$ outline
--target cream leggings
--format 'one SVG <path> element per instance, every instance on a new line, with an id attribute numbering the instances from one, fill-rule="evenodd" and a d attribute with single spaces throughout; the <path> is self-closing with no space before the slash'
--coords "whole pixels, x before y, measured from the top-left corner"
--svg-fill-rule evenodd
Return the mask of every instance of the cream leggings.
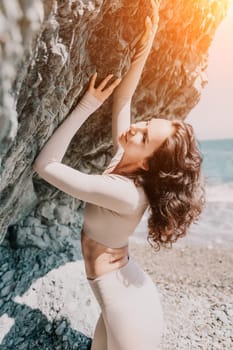
<path id="1" fill-rule="evenodd" d="M 92 343 L 91 350 L 158 350 L 164 328 L 163 315 L 159 294 L 154 283 L 148 274 L 134 261 L 130 256 L 127 264 L 121 268 L 104 274 L 96 279 L 88 281 L 102 311 L 97 322 Z"/>

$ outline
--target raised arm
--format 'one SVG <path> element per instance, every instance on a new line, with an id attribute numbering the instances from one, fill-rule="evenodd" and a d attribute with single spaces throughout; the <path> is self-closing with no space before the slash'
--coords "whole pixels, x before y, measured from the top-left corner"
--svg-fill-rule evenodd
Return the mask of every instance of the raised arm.
<path id="1" fill-rule="evenodd" d="M 96 72 L 92 77 L 87 91 L 81 100 L 75 108 L 62 123 L 56 130 L 44 146 L 35 160 L 33 165 L 33 169 L 39 173 L 40 175 L 46 172 L 46 167 L 49 163 L 54 162 L 61 162 L 66 151 L 73 137 L 81 126 L 92 113 L 99 108 L 106 99 L 110 96 L 114 89 L 119 83 L 121 79 L 117 79 L 107 88 L 105 88 L 108 81 L 112 78 L 112 74 L 108 75 L 100 84 L 97 88 L 94 87 L 97 75 Z"/>
<path id="2" fill-rule="evenodd" d="M 61 163 L 63 157 L 73 136 L 89 115 L 95 111 L 112 92 L 115 87 L 119 83 L 119 79 L 115 80 L 108 88 L 104 89 L 106 84 L 113 75 L 109 75 L 95 90 L 94 85 L 96 74 L 92 78 L 89 89 L 72 113 L 66 118 L 47 142 L 33 163 L 33 169 L 45 180 L 62 191 L 78 199 L 89 202 L 120 213 L 127 213 L 134 209 L 139 200 L 139 196 L 135 186 L 122 176 L 114 174 L 98 175 L 91 175 L 83 173 L 66 165 Z"/>
<path id="3" fill-rule="evenodd" d="M 121 133 L 129 127 L 131 120 L 130 110 L 132 97 L 135 91 L 141 76 L 145 63 L 147 59 L 152 46 L 155 34 L 157 30 L 158 24 L 158 6 L 156 5 L 154 0 L 151 0 L 152 13 L 151 18 L 147 16 L 145 22 L 145 29 L 138 42 L 136 46 L 136 50 L 135 54 L 132 59 L 131 65 L 128 71 L 124 77 L 121 82 L 115 90 L 113 96 L 112 119 L 112 133 L 114 153 L 116 152 L 119 145 L 118 139 Z"/>

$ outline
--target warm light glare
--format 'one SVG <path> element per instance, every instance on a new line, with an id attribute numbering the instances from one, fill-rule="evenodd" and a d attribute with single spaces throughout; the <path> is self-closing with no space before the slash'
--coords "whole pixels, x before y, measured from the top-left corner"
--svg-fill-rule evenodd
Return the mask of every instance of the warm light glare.
<path id="1" fill-rule="evenodd" d="M 208 83 L 202 92 L 200 101 L 194 109 L 190 113 L 186 120 L 194 126 L 196 133 L 199 139 L 216 139 L 233 138 L 233 121 L 232 117 L 233 103 L 233 71 L 232 67 L 233 57 L 233 0 L 230 0 L 231 5 L 228 10 L 227 15 L 217 29 L 213 41 L 209 50 L 209 59 L 207 73 L 208 79 Z"/>

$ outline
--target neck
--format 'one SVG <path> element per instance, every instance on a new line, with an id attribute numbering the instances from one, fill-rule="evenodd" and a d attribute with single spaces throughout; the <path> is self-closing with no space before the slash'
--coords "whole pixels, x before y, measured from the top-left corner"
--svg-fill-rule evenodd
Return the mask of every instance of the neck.
<path id="1" fill-rule="evenodd" d="M 114 169 L 114 173 L 119 175 L 121 174 L 130 175 L 137 170 L 137 166 L 133 163 L 126 157 L 125 153 L 124 153 L 121 159 Z"/>

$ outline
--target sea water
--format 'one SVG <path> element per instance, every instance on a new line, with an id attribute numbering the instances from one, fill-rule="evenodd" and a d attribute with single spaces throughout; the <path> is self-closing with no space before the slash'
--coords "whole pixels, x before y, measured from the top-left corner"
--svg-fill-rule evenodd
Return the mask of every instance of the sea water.
<path id="1" fill-rule="evenodd" d="M 233 139 L 222 139 L 220 140 L 207 140 L 198 142 L 203 158 L 202 168 L 205 181 L 206 201 L 205 207 L 198 221 L 190 226 L 186 236 L 177 241 L 176 245 L 190 244 L 207 245 L 209 248 L 221 245 L 221 246 L 232 247 L 233 245 Z M 148 212 L 143 217 L 140 223 L 136 229 L 132 239 L 138 241 L 145 241 L 147 234 L 147 222 Z"/>

